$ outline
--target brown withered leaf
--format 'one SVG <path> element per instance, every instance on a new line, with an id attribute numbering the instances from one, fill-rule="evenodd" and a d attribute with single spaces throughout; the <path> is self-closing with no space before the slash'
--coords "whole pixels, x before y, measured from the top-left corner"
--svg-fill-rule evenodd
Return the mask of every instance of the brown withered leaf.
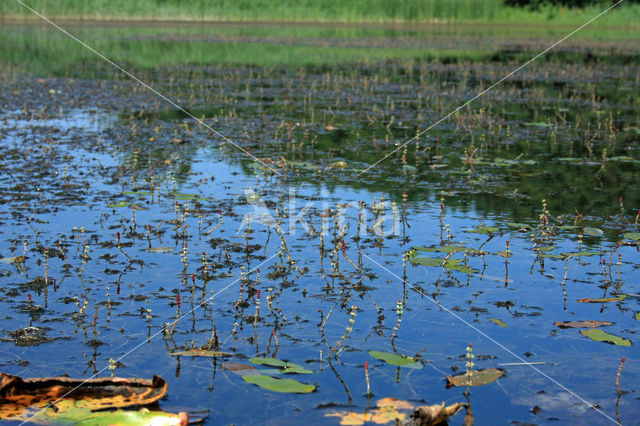
<path id="1" fill-rule="evenodd" d="M 232 362 L 228 362 L 222 364 L 223 369 L 233 372 L 241 376 L 250 375 L 260 375 L 261 373 L 256 368 L 251 365 Z"/>
<path id="2" fill-rule="evenodd" d="M 86 380 L 63 377 L 50 377 L 25 379 L 0 372 L 0 419 L 19 418 L 23 412 L 42 409 L 50 403 L 63 398 L 58 404 L 80 402 L 84 410 L 99 410 L 149 405 L 161 399 L 167 392 L 167 383 L 160 376 L 153 376 L 153 380 L 134 378 L 98 378 Z"/>
<path id="3" fill-rule="evenodd" d="M 444 401 L 441 405 L 421 406 L 416 408 L 413 414 L 413 425 L 420 426 L 429 426 L 442 424 L 446 423 L 449 418 L 455 415 L 464 408 L 467 407 L 467 403 L 456 403 L 446 407 Z M 469 422 L 466 418 L 464 422 Z"/>
<path id="4" fill-rule="evenodd" d="M 575 321 L 559 322 L 561 321 L 554 322 L 554 326 L 561 328 L 596 328 L 604 326 L 612 325 L 613 323 L 608 321 L 588 320 L 583 321 Z"/>

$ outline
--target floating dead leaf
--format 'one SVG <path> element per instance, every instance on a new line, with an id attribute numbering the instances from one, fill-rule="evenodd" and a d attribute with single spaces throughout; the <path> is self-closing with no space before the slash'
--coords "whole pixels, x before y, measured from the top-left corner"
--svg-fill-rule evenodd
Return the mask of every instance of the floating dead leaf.
<path id="1" fill-rule="evenodd" d="M 133 378 L 99 378 L 86 380 L 63 377 L 54 377 L 25 379 L 0 372 L 0 418 L 21 421 L 25 421 L 36 411 L 43 409 L 47 404 L 60 398 L 64 398 L 46 411 L 47 417 L 56 416 L 69 410 L 81 409 L 87 411 L 148 405 L 157 402 L 167 393 L 167 384 L 160 376 L 154 376 L 152 380 Z"/>
<path id="2" fill-rule="evenodd" d="M 601 341 L 621 346 L 630 346 L 633 344 L 630 340 L 622 338 L 595 328 L 593 329 L 585 330 L 581 330 L 581 334 L 595 341 Z"/>
<path id="3" fill-rule="evenodd" d="M 153 247 L 145 249 L 146 251 L 156 253 L 169 253 L 173 251 L 173 247 Z"/>
<path id="4" fill-rule="evenodd" d="M 407 401 L 406 401 L 391 397 L 386 397 L 378 400 L 376 404 L 378 408 L 388 407 L 389 408 L 393 408 L 397 410 L 402 409 L 413 409 L 413 404 Z"/>
<path id="5" fill-rule="evenodd" d="M 414 425 L 425 426 L 437 425 L 446 423 L 450 417 L 454 416 L 468 405 L 464 403 L 456 403 L 446 407 L 444 401 L 441 405 L 421 406 L 417 407 L 413 413 Z"/>
<path id="6" fill-rule="evenodd" d="M 617 302 L 626 299 L 627 295 L 625 294 L 621 294 L 619 295 L 614 296 L 616 297 L 602 298 L 585 298 L 576 300 L 580 303 L 596 303 Z"/>
<path id="7" fill-rule="evenodd" d="M 231 362 L 223 363 L 222 366 L 225 370 L 231 371 L 241 376 L 250 375 L 260 375 L 261 373 L 254 367 L 250 365 L 246 364 L 237 363 Z"/>
<path id="8" fill-rule="evenodd" d="M 554 326 L 561 328 L 596 328 L 604 326 L 612 325 L 613 323 L 608 321 L 588 320 L 583 321 L 577 321 L 559 322 L 561 321 L 554 322 Z"/>
<path id="9" fill-rule="evenodd" d="M 179 351 L 171 352 L 171 355 L 178 356 L 185 356 L 206 357 L 226 357 L 234 355 L 231 353 L 219 351 L 213 351 L 204 349 L 194 348 L 194 349 L 183 351 Z"/>
<path id="10" fill-rule="evenodd" d="M 364 425 L 365 423 L 384 424 L 395 423 L 406 424 L 410 409 L 411 411 L 414 406 L 410 402 L 401 400 L 394 398 L 383 398 L 377 402 L 375 409 L 362 413 L 358 413 L 351 411 L 335 411 L 325 414 L 325 417 L 336 417 L 340 418 L 340 425 L 353 425 L 351 426 Z"/>
<path id="11" fill-rule="evenodd" d="M 465 387 L 468 386 L 479 386 L 489 384 L 495 381 L 505 373 L 503 369 L 489 368 L 488 369 L 478 370 L 472 370 L 470 376 L 466 372 L 455 376 L 447 376 L 447 382 L 446 387 L 457 386 Z"/>

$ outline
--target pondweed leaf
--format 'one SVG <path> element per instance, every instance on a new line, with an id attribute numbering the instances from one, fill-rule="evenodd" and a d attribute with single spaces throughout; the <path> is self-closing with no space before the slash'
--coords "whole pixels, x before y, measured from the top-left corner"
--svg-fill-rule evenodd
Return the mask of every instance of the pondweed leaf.
<path id="1" fill-rule="evenodd" d="M 472 370 L 470 375 L 464 373 L 454 376 L 447 376 L 447 388 L 454 386 L 479 386 L 489 384 L 495 381 L 504 374 L 505 370 L 493 368 L 487 368 L 489 369 L 477 370 Z"/>
<path id="2" fill-rule="evenodd" d="M 640 233 L 638 232 L 628 232 L 630 233 L 626 233 L 623 235 L 624 239 L 627 239 L 635 241 L 640 241 Z"/>
<path id="3" fill-rule="evenodd" d="M 489 318 L 489 322 L 490 321 L 495 324 L 504 328 L 507 328 L 507 325 L 502 320 L 494 318 Z"/>
<path id="4" fill-rule="evenodd" d="M 267 358 L 255 357 L 249 359 L 249 362 L 256 365 L 266 365 L 281 368 L 280 372 L 284 373 L 293 374 L 310 374 L 314 372 L 310 370 L 305 369 L 301 366 L 297 364 L 288 362 L 273 358 Z"/>
<path id="5" fill-rule="evenodd" d="M 411 368 L 418 369 L 422 368 L 422 365 L 412 358 L 404 355 L 374 350 L 370 350 L 369 353 L 374 358 L 382 360 L 389 364 L 403 367 L 407 367 Z"/>
<path id="6" fill-rule="evenodd" d="M 460 247 L 456 245 L 444 245 L 446 246 L 436 247 L 414 247 L 414 251 L 415 250 L 426 252 L 438 252 L 451 253 L 455 251 L 463 251 L 467 249 L 464 247 Z"/>
<path id="7" fill-rule="evenodd" d="M 609 333 L 607 333 L 599 329 L 593 329 L 585 330 L 581 330 L 581 334 L 595 341 L 601 341 L 621 346 L 631 346 L 632 342 L 631 341 Z"/>
<path id="8" fill-rule="evenodd" d="M 600 252 L 590 251 L 580 251 L 578 252 L 569 252 L 561 253 L 561 256 L 565 258 L 574 257 L 585 257 L 596 256 L 601 254 Z"/>
<path id="9" fill-rule="evenodd" d="M 234 355 L 231 353 L 219 351 L 215 351 L 203 349 L 191 349 L 191 350 L 171 352 L 171 355 L 178 356 L 186 356 L 209 357 L 226 357 Z"/>
<path id="10" fill-rule="evenodd" d="M 411 259 L 411 263 L 413 264 L 417 264 L 425 266 L 435 267 L 437 266 L 441 266 L 444 261 L 444 259 L 431 258 L 427 257 L 419 257 Z"/>
<path id="11" fill-rule="evenodd" d="M 122 202 L 112 204 L 108 204 L 107 207 L 112 208 L 121 208 L 128 207 L 128 203 L 124 201 L 120 201 Z"/>
<path id="12" fill-rule="evenodd" d="M 283 393 L 308 393 L 312 392 L 316 389 L 315 385 L 304 384 L 292 379 L 280 379 L 265 375 L 244 375 L 242 377 L 245 382 L 257 385 L 267 390 Z"/>
<path id="13" fill-rule="evenodd" d="M 482 225 L 479 225 L 470 230 L 465 230 L 464 232 L 470 233 L 487 234 L 493 234 L 499 232 L 499 228 Z"/>
<path id="14" fill-rule="evenodd" d="M 592 227 L 585 227 L 583 231 L 584 234 L 592 236 L 602 236 L 604 233 L 604 231 L 598 228 Z"/>
<path id="15" fill-rule="evenodd" d="M 604 298 L 584 298 L 577 300 L 580 303 L 595 303 L 616 302 L 621 301 L 625 299 L 626 299 L 627 295 L 625 294 L 619 294 L 614 297 Z"/>

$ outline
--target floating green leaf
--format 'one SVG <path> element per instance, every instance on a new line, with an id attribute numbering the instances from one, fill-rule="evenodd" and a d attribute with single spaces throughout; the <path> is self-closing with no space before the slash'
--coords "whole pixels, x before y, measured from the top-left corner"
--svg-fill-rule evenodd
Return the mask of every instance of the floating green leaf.
<path id="1" fill-rule="evenodd" d="M 507 328 L 507 326 L 502 320 L 494 318 L 489 318 L 489 321 L 493 322 L 495 324 L 504 328 Z"/>
<path id="2" fill-rule="evenodd" d="M 580 229 L 582 227 L 575 225 L 561 225 L 556 227 L 559 229 L 568 230 Z"/>
<path id="3" fill-rule="evenodd" d="M 106 207 L 113 208 L 119 208 L 128 207 L 128 203 L 124 201 L 121 201 L 121 202 L 113 204 L 110 204 Z"/>
<path id="4" fill-rule="evenodd" d="M 522 223 L 508 222 L 507 224 L 509 227 L 516 228 L 521 231 L 525 231 L 531 228 L 531 226 L 527 224 Z"/>
<path id="5" fill-rule="evenodd" d="M 437 266 L 441 266 L 444 261 L 444 259 L 431 258 L 427 257 L 419 257 L 411 259 L 411 263 L 413 264 L 417 264 L 425 266 L 435 267 Z"/>
<path id="6" fill-rule="evenodd" d="M 499 231 L 499 228 L 482 225 L 479 225 L 470 230 L 469 230 L 464 231 L 470 233 L 487 234 L 491 234 L 495 233 Z"/>
<path id="7" fill-rule="evenodd" d="M 640 312 L 637 312 L 634 317 L 636 320 L 640 321 Z"/>
<path id="8" fill-rule="evenodd" d="M 456 245 L 444 245 L 446 246 L 436 247 L 415 247 L 414 249 L 419 251 L 428 252 L 438 252 L 451 253 L 455 251 L 461 251 L 466 249 L 464 247 L 460 247 Z"/>
<path id="9" fill-rule="evenodd" d="M 283 369 L 279 372 L 293 374 L 309 374 L 314 372 L 310 370 L 305 369 L 301 366 L 297 364 L 288 362 L 273 358 L 266 358 L 256 357 L 248 359 L 250 360 L 248 361 L 255 365 L 266 365 Z"/>
<path id="10" fill-rule="evenodd" d="M 292 379 L 280 379 L 265 375 L 245 375 L 241 377 L 248 383 L 255 384 L 267 390 L 283 393 L 308 393 L 312 392 L 316 389 L 315 385 L 304 384 Z"/>
<path id="11" fill-rule="evenodd" d="M 632 342 L 628 340 L 603 331 L 599 329 L 593 329 L 585 330 L 581 330 L 581 334 L 595 341 L 601 341 L 621 346 L 631 346 Z"/>
<path id="12" fill-rule="evenodd" d="M 200 199 L 197 194 L 193 194 L 176 192 L 172 192 L 171 195 L 172 195 L 174 199 L 187 201 L 189 200 Z"/>
<path id="13" fill-rule="evenodd" d="M 454 376 L 447 376 L 447 388 L 453 386 L 479 386 L 489 384 L 495 381 L 504 374 L 505 370 L 493 368 L 487 368 L 489 369 L 477 370 L 472 370 L 470 374 L 464 373 Z"/>
<path id="14" fill-rule="evenodd" d="M 42 423 L 71 423 L 77 425 L 108 426 L 109 425 L 133 425 L 137 424 L 156 425 L 176 425 L 181 424 L 181 417 L 187 421 L 188 417 L 186 413 L 176 414 L 157 411 L 150 411 L 145 408 L 135 411 L 115 410 L 117 411 L 93 411 L 86 409 L 70 408 L 68 411 L 56 412 L 52 409 L 46 410 L 43 414 Z M 63 405 L 67 405 L 70 401 L 65 401 Z"/>
<path id="15" fill-rule="evenodd" d="M 626 239 L 632 240 L 635 241 L 639 241 L 640 239 L 640 233 L 638 232 L 628 232 L 630 233 L 626 233 L 622 236 Z"/>
<path id="16" fill-rule="evenodd" d="M 151 196 L 151 193 L 147 191 L 124 191 L 123 190 L 122 195 L 126 195 L 145 196 Z"/>
<path id="17" fill-rule="evenodd" d="M 372 350 L 368 353 L 374 358 L 382 360 L 389 364 L 403 367 L 407 367 L 411 368 L 418 369 L 422 368 L 422 365 L 412 358 L 404 355 L 393 353 L 379 351 L 375 350 Z"/>
<path id="18" fill-rule="evenodd" d="M 569 252 L 561 253 L 561 256 L 565 258 L 574 257 L 585 257 L 596 256 L 601 254 L 600 252 L 592 251 L 580 251 L 578 252 Z"/>
<path id="19" fill-rule="evenodd" d="M 583 231 L 584 234 L 592 236 L 602 236 L 604 233 L 604 231 L 598 228 L 592 227 L 585 227 Z"/>
<path id="20" fill-rule="evenodd" d="M 444 266 L 445 268 L 456 271 L 470 274 L 479 272 L 478 270 L 474 269 L 469 266 L 465 264 L 464 264 L 462 260 L 454 259 L 451 259 L 447 260 Z"/>

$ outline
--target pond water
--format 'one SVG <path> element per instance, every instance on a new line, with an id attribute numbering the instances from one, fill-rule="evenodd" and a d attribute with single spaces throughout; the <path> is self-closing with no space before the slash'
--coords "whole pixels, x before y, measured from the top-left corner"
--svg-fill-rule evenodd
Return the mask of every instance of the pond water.
<path id="1" fill-rule="evenodd" d="M 56 30 L 45 26 L 4 24 L 1 29 L 0 170 L 3 209 L 0 213 L 0 365 L 3 372 L 28 377 L 163 376 L 170 390 L 157 408 L 170 412 L 186 411 L 208 424 L 339 424 L 336 413 L 363 412 L 381 398 L 394 397 L 416 405 L 464 402 L 470 404 L 477 424 L 542 424 L 555 421 L 576 424 L 634 423 L 640 413 L 636 385 L 640 376 L 637 340 L 640 305 L 638 235 L 640 156 L 640 78 L 636 31 L 588 30 L 424 133 L 425 129 L 563 35 L 567 29 L 441 26 L 423 28 L 241 25 L 67 25 L 70 31 L 229 139 L 223 139 L 123 75 Z M 252 365 L 264 375 L 291 378 L 316 387 L 310 394 L 277 393 L 246 382 L 236 364 Z M 446 388 L 446 377 L 465 373 L 469 343 L 475 356 L 473 369 L 504 369 L 499 380 L 482 386 Z M 310 371 L 286 374 L 251 357 L 277 358 Z M 556 322 L 603 321 L 604 342 L 592 340 L 594 327 L 568 328 Z M 214 349 L 227 354 L 213 357 L 174 355 L 186 348 Z M 402 367 L 387 363 L 373 350 L 404 355 Z M 616 378 L 622 357 L 625 362 L 617 389 Z M 366 364 L 372 396 L 367 397 Z M 464 412 L 450 421 L 462 424 Z"/>

